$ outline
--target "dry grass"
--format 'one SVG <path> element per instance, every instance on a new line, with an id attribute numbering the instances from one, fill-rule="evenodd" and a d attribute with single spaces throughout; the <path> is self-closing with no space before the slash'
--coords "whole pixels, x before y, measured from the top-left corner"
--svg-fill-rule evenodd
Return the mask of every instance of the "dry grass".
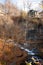
<path id="1" fill-rule="evenodd" d="M 24 51 L 23 51 L 19 48 L 13 44 L 11 43 L 12 44 L 8 43 L 10 44 L 6 43 L 5 42 L 5 46 L 4 43 L 4 41 L 0 40 L 0 64 L 3 65 L 9 65 L 11 63 L 16 62 L 17 64 L 18 65 L 18 63 L 22 62 L 26 57 L 27 55 L 28 54 Z M 4 48 L 3 47 L 3 46 L 4 44 Z"/>

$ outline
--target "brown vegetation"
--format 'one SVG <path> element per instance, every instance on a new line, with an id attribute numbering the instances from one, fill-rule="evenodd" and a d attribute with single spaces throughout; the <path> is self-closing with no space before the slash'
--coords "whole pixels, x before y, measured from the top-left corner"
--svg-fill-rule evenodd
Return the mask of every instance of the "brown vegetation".
<path id="1" fill-rule="evenodd" d="M 15 6 L 14 8 L 14 5 L 7 3 L 6 5 L 6 2 L 4 6 L 3 4 L 3 8 L 5 9 L 2 9 L 6 11 L 3 13 L 2 12 L 3 16 L 0 16 L 0 40 L 1 38 L 0 43 L 0 64 L 3 65 L 9 65 L 15 62 L 17 64 L 15 65 L 19 65 L 22 61 L 24 61 L 27 56 L 27 53 L 26 52 L 21 50 L 21 49 L 14 45 L 16 43 L 15 42 L 23 44 L 26 43 L 28 43 L 30 46 L 27 47 L 31 49 L 33 48 L 37 48 L 35 47 L 39 48 L 42 48 L 42 49 L 39 50 L 42 50 L 43 48 L 43 30 L 42 28 L 41 32 L 40 30 L 41 26 L 43 28 L 43 23 L 43 19 L 37 18 L 29 18 L 29 15 L 28 17 L 27 13 L 22 12 L 20 16 L 20 11 L 19 13 L 18 8 L 17 10 Z M 9 42 L 10 43 L 6 42 L 9 38 L 10 39 L 12 40 L 13 38 L 14 42 L 15 43 L 12 42 L 13 43 Z M 42 47 L 41 45 L 42 42 Z M 6 10 L 7 8 L 7 12 Z M 30 35 L 30 39 L 29 37 Z M 34 31 L 36 32 L 33 32 Z M 31 37 L 32 36 L 34 37 Z"/>
<path id="2" fill-rule="evenodd" d="M 40 34 L 40 30 L 38 28 L 40 28 L 39 24 L 41 24 L 41 26 L 43 26 L 43 20 L 39 18 L 35 18 L 33 17 L 33 18 L 29 18 L 29 16 L 27 15 L 27 13 L 24 12 L 21 12 L 21 15 L 17 15 L 17 16 L 15 16 L 17 13 L 18 12 L 20 14 L 20 11 L 18 11 L 18 9 L 15 6 L 11 4 L 12 3 L 7 0 L 3 6 L 3 8 L 1 4 L 2 12 L 4 10 L 4 12 L 2 13 L 3 14 L 3 16 L 0 16 L 0 37 L 2 39 L 4 38 L 6 41 L 7 39 L 12 39 L 15 40 L 16 42 L 20 42 L 23 43 L 27 41 L 26 37 L 27 37 L 27 32 L 29 35 L 32 35 L 27 31 L 31 29 L 31 30 L 36 30 L 35 35 L 33 35 L 34 36 L 36 35 L 36 36 L 38 36 L 39 39 L 39 36 L 41 36 Z M 14 15 L 11 15 L 11 14 L 14 14 Z M 37 30 L 38 30 L 38 33 L 37 33 Z M 42 34 L 42 37 L 43 37 L 43 34 Z M 16 12 L 16 14 L 15 13 Z M 42 21 L 40 22 L 40 21 Z M 10 9 L 9 9 L 10 8 Z M 39 27 L 38 27 L 39 26 Z M 39 36 L 38 35 L 39 35 Z M 28 40 L 29 40 L 29 39 Z M 31 41 L 31 40 L 30 40 Z M 38 40 L 37 41 L 38 41 Z"/>
<path id="3" fill-rule="evenodd" d="M 16 63 L 16 65 L 20 64 L 25 58 L 26 60 L 27 54 L 25 51 L 23 51 L 19 48 L 13 44 L 11 43 L 5 43 L 5 46 L 4 43 L 4 41 L 0 40 L 0 63 L 3 65 L 9 65 L 14 62 Z M 4 46 L 4 47 L 3 49 L 3 44 Z"/>

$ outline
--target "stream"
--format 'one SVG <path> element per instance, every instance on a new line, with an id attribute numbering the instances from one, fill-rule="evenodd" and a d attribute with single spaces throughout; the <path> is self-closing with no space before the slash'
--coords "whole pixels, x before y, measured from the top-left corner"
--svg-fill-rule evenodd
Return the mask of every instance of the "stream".
<path id="1" fill-rule="evenodd" d="M 37 61 L 41 63 L 42 63 L 41 65 L 43 65 L 43 60 L 43 56 L 41 57 L 42 56 L 37 56 L 37 51 L 39 54 L 39 51 L 38 50 L 34 48 L 35 49 L 30 50 L 26 47 L 29 45 L 25 45 L 26 43 L 22 45 L 18 43 L 14 43 L 14 45 L 18 47 L 22 50 L 26 51 L 28 55 L 27 59 L 25 60 L 28 61 L 33 61 L 31 59 L 33 58 Z M 13 41 L 9 40 L 11 41 L 6 41 L 9 42 L 15 42 Z M 30 58 L 28 57 L 31 56 Z"/>
<path id="2" fill-rule="evenodd" d="M 29 58 L 28 56 L 27 61 L 32 61 L 31 58 L 33 58 L 37 61 L 41 63 L 42 63 L 41 65 L 43 65 L 43 60 L 43 58 L 39 56 L 36 55 L 37 52 L 40 52 L 36 49 L 34 49 L 30 50 L 26 48 L 27 47 L 20 45 L 22 44 L 14 44 L 17 46 L 22 50 L 26 51 L 29 57 L 29 55 L 32 57 Z M 35 53 L 32 51 L 37 51 Z"/>

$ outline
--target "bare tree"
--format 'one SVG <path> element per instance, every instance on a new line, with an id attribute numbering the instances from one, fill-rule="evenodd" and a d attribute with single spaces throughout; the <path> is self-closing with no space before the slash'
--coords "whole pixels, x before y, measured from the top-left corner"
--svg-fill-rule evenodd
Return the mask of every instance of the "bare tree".
<path id="1" fill-rule="evenodd" d="M 28 11 L 29 9 L 30 11 L 32 3 L 29 2 L 29 0 L 23 0 L 24 7 L 24 11 L 26 7 Z"/>
<path id="2" fill-rule="evenodd" d="M 9 0 L 5 0 L 5 13 L 10 14 L 11 5 L 11 1 Z"/>
<path id="3" fill-rule="evenodd" d="M 43 0 L 41 1 L 42 9 L 43 11 Z"/>
<path id="4" fill-rule="evenodd" d="M 24 7 L 24 11 L 26 7 L 27 11 L 29 11 L 31 8 L 32 3 L 29 2 L 29 0 L 23 0 Z M 25 41 L 26 41 L 28 40 L 26 40 L 26 36 L 28 28 L 28 15 L 26 18 L 25 28 L 26 26 L 25 31 Z M 26 43 L 27 46 L 27 42 Z"/>
<path id="5" fill-rule="evenodd" d="M 40 5 L 40 6 L 43 11 L 43 0 L 42 0 L 39 5 Z"/>
<path id="6" fill-rule="evenodd" d="M 42 9 L 43 7 L 43 0 L 41 1 Z"/>

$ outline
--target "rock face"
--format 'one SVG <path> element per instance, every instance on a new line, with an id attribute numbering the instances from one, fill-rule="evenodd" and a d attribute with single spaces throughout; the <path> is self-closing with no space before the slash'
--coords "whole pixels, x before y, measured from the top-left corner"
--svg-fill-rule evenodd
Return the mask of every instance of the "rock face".
<path id="1" fill-rule="evenodd" d="M 27 55 L 28 54 L 24 51 L 23 51 L 18 47 L 11 43 L 4 43 L 4 41 L 0 40 L 0 61 L 2 65 L 4 64 L 5 65 L 5 64 L 8 65 L 15 63 L 17 65 L 19 65 L 22 61 L 26 59 Z"/>

